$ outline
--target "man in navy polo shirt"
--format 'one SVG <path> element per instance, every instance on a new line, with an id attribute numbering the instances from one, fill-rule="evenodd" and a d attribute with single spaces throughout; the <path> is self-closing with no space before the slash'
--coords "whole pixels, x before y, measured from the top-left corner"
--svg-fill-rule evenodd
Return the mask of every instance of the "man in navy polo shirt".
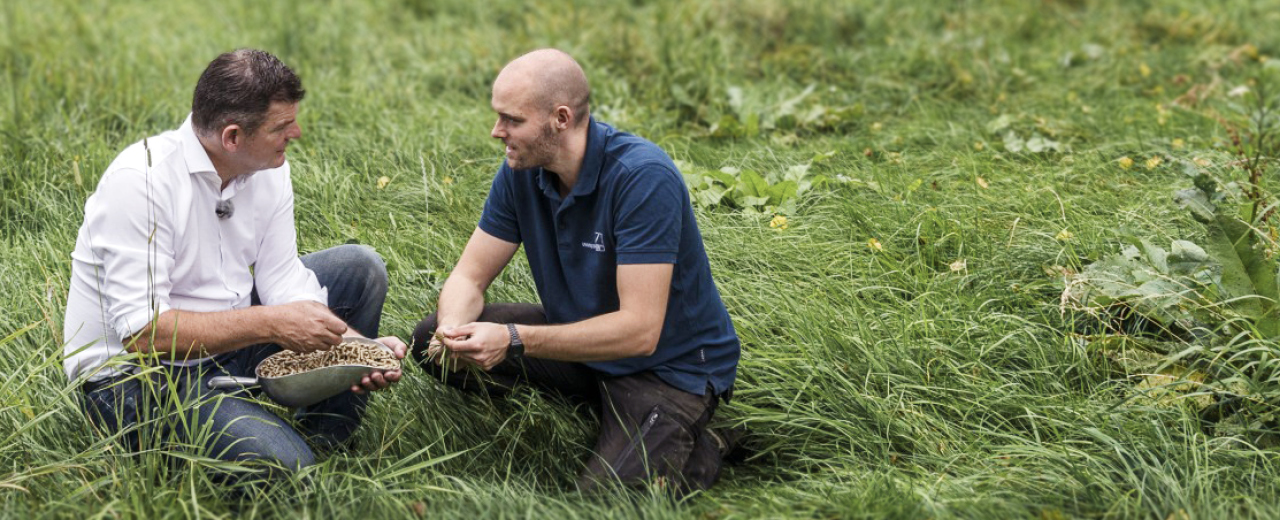
<path id="1" fill-rule="evenodd" d="M 491 103 L 498 116 L 491 135 L 505 143 L 505 160 L 494 181 L 478 225 L 439 296 L 437 312 L 421 322 L 414 333 L 415 354 L 432 371 L 440 370 L 436 363 L 457 361 L 484 371 L 447 371 L 452 386 L 501 396 L 521 382 L 594 405 L 601 422 L 597 443 L 578 482 L 587 491 L 609 482 L 655 482 L 679 493 L 709 487 L 718 477 L 723 458 L 735 440 L 708 427 L 719 402 L 733 387 L 741 346 L 714 282 L 683 178 L 670 157 L 651 142 L 590 118 L 589 87 L 583 70 L 568 54 L 549 48 L 528 53 L 506 65 L 494 82 Z M 484 292 L 523 244 L 542 304 L 485 304 Z"/>

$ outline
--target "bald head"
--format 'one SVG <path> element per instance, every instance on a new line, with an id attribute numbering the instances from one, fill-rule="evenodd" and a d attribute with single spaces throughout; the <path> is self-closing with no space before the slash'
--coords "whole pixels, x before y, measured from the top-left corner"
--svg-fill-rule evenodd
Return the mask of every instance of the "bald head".
<path id="1" fill-rule="evenodd" d="M 555 49 L 540 49 L 528 53 L 517 58 L 506 65 L 495 80 L 494 87 L 495 95 L 501 87 L 522 90 L 532 104 L 539 110 L 551 111 L 560 106 L 567 106 L 573 113 L 575 127 L 588 121 L 589 111 L 590 91 L 586 76 L 579 64 L 565 52 Z"/>

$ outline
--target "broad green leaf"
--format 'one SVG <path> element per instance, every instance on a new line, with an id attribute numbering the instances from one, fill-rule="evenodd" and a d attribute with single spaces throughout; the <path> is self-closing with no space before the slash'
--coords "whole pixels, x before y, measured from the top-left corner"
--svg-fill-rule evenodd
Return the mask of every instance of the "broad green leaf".
<path id="1" fill-rule="evenodd" d="M 1005 149 L 1011 153 L 1019 153 L 1023 151 L 1025 144 L 1023 140 L 1012 131 L 1004 133 L 1003 142 Z"/>
<path id="2" fill-rule="evenodd" d="M 805 90 L 796 96 L 793 97 L 782 102 L 778 108 L 778 115 L 793 115 L 798 104 L 812 93 L 817 85 L 812 83 L 807 86 Z"/>
<path id="3" fill-rule="evenodd" d="M 736 112 L 741 112 L 742 110 L 744 96 L 742 87 L 732 86 L 727 89 L 727 93 L 729 98 L 729 106 Z"/>
<path id="4" fill-rule="evenodd" d="M 1148 263 L 1161 273 L 1168 273 L 1167 258 L 1167 254 L 1164 249 L 1152 244 L 1144 238 L 1139 240 L 1142 249 Z"/>
<path id="5" fill-rule="evenodd" d="M 1197 262 L 1202 263 L 1210 261 L 1210 258 L 1204 249 L 1192 242 L 1183 240 L 1173 240 L 1171 250 L 1169 257 L 1170 261 L 1185 262 Z"/>
<path id="6" fill-rule="evenodd" d="M 1026 149 L 1033 153 L 1041 153 L 1047 151 L 1051 151 L 1062 152 L 1062 147 L 1058 141 L 1051 140 L 1037 134 L 1026 141 Z"/>
<path id="7" fill-rule="evenodd" d="M 757 172 L 750 170 L 746 170 L 741 173 L 739 177 L 741 181 L 739 187 L 743 194 L 752 197 L 761 197 L 768 198 L 768 183 Z"/>
<path id="8" fill-rule="evenodd" d="M 714 207 L 720 204 L 727 189 L 711 189 L 700 191 L 694 194 L 694 199 L 699 204 L 705 207 Z"/>
<path id="9" fill-rule="evenodd" d="M 777 212 L 784 215 L 794 215 L 796 212 L 796 199 L 792 198 L 785 201 L 777 207 Z"/>
<path id="10" fill-rule="evenodd" d="M 803 163 L 805 164 L 794 165 L 788 168 L 785 172 L 783 179 L 788 180 L 797 181 L 806 177 L 811 169 L 811 163 Z"/>
<path id="11" fill-rule="evenodd" d="M 731 173 L 720 171 L 707 171 L 706 175 L 725 187 L 737 186 L 737 178 Z"/>
<path id="12" fill-rule="evenodd" d="M 818 153 L 809 161 L 813 164 L 823 163 L 837 155 L 836 151 L 833 150 L 828 152 Z"/>
<path id="13" fill-rule="evenodd" d="M 753 112 L 747 115 L 745 123 L 742 130 L 742 134 L 746 137 L 757 137 L 760 133 L 760 114 Z"/>
<path id="14" fill-rule="evenodd" d="M 793 181 L 787 180 L 773 185 L 768 188 L 770 202 L 775 205 L 780 205 L 785 201 L 795 198 L 797 191 L 797 184 Z"/>
<path id="15" fill-rule="evenodd" d="M 1013 116 L 1007 114 L 1003 114 L 998 117 L 987 124 L 986 129 L 989 134 L 999 134 L 1011 126 L 1015 119 Z"/>
<path id="16" fill-rule="evenodd" d="M 1275 314 L 1278 295 L 1275 262 L 1266 258 L 1263 249 L 1256 239 L 1251 228 L 1244 222 L 1230 215 L 1216 215 L 1213 221 L 1207 225 L 1209 233 L 1205 251 L 1222 265 L 1221 284 L 1227 298 L 1232 299 L 1231 308 L 1252 321 L 1260 334 L 1267 338 L 1275 337 L 1280 331 L 1280 321 Z"/>
<path id="17" fill-rule="evenodd" d="M 1207 224 L 1213 221 L 1214 217 L 1214 208 L 1204 191 L 1197 188 L 1190 188 L 1181 190 L 1175 192 L 1175 199 L 1180 206 L 1189 211 L 1196 220 Z"/>
<path id="18" fill-rule="evenodd" d="M 741 125 L 735 116 L 728 114 L 724 114 L 716 123 L 712 124 L 708 132 L 712 137 L 737 137 L 741 135 Z"/>
<path id="19" fill-rule="evenodd" d="M 743 200 L 743 205 L 748 208 L 761 209 L 768 204 L 769 198 L 767 197 L 746 196 Z"/>
<path id="20" fill-rule="evenodd" d="M 682 105 L 695 108 L 698 106 L 694 102 L 691 97 L 683 86 L 677 83 L 671 83 L 670 90 L 673 98 Z"/>

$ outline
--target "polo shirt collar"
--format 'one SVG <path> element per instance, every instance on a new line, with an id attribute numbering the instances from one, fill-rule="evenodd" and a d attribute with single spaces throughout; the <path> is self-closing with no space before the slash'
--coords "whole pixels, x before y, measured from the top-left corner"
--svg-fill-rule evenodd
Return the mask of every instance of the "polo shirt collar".
<path id="1" fill-rule="evenodd" d="M 589 119 L 587 141 L 577 180 L 568 198 L 581 197 L 592 193 L 596 190 L 601 170 L 604 163 L 604 153 L 608 127 L 601 123 L 597 123 L 593 117 Z M 553 180 L 555 175 L 540 167 L 537 171 L 537 182 L 543 193 L 553 200 L 560 201 L 561 198 Z"/>
<path id="2" fill-rule="evenodd" d="M 579 175 L 571 194 L 573 196 L 582 196 L 594 192 L 597 187 L 600 174 L 604 161 L 606 132 L 607 128 L 604 124 L 598 124 L 593 117 L 589 119 L 587 141 L 583 160 L 579 171 Z"/>

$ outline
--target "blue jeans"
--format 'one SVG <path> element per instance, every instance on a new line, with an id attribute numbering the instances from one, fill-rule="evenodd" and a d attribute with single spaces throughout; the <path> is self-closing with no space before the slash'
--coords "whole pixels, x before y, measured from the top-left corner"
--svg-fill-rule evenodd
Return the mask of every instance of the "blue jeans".
<path id="1" fill-rule="evenodd" d="M 176 445 L 180 449 L 198 450 L 201 455 L 228 461 L 255 461 L 264 463 L 271 473 L 296 470 L 314 463 L 317 458 L 307 440 L 320 449 L 331 449 L 344 445 L 358 426 L 368 397 L 348 391 L 295 412 L 295 428 L 250 397 L 257 392 L 235 389 L 207 389 L 206 382 L 215 375 L 253 376 L 258 362 L 282 349 L 275 344 L 260 344 L 221 354 L 197 365 L 185 367 L 160 365 L 160 369 L 86 384 L 82 404 L 90 421 L 110 435 L 119 432 L 127 450 L 151 449 L 161 445 Z M 369 337 L 377 337 L 387 286 L 386 266 L 379 255 L 367 246 L 345 245 L 303 256 L 301 261 L 315 273 L 321 285 L 329 288 L 328 307 L 352 328 Z"/>

